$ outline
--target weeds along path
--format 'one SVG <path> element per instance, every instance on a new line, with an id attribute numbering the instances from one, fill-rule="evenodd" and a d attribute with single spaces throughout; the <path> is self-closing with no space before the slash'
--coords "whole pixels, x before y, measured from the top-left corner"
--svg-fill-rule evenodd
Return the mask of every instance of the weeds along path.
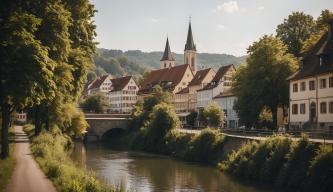
<path id="1" fill-rule="evenodd" d="M 47 178 L 38 165 L 34 159 L 31 153 L 29 141 L 28 137 L 24 131 L 22 130 L 22 126 L 15 126 L 15 144 L 16 142 L 15 151 L 15 155 L 16 163 L 14 171 L 5 191 L 8 192 L 55 192 L 56 190 L 51 181 Z"/>

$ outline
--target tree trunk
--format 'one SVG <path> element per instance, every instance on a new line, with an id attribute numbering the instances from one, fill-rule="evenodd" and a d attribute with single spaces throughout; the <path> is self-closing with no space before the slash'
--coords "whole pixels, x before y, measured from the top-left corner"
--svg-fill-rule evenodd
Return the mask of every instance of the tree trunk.
<path id="1" fill-rule="evenodd" d="M 276 129 L 277 127 L 277 107 L 271 107 L 272 116 L 273 120 L 273 129 Z"/>
<path id="2" fill-rule="evenodd" d="M 41 130 L 41 125 L 42 127 L 41 120 L 41 115 L 40 106 L 35 106 L 35 136 L 38 136 L 40 134 Z"/>
<path id="3" fill-rule="evenodd" d="M 1 138 L 1 158 L 3 159 L 9 156 L 9 145 L 8 134 L 10 118 L 10 108 L 8 103 L 4 102 L 3 102 L 1 107 L 2 109 L 2 121 Z"/>

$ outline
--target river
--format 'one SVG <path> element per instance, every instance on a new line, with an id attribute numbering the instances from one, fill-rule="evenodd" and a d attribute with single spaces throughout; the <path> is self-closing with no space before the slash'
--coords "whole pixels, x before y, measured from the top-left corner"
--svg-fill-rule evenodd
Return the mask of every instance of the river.
<path id="1" fill-rule="evenodd" d="M 214 192 L 259 192 L 270 191 L 261 187 L 252 185 L 239 183 L 225 174 L 221 173 L 217 168 L 191 163 L 176 160 L 170 157 L 139 152 L 116 150 L 108 148 L 102 145 L 94 145 L 90 144 L 86 147 L 80 143 L 76 143 L 73 155 L 74 160 L 87 168 L 96 172 L 98 177 L 104 180 L 111 185 L 120 185 L 127 191 L 150 192 L 182 192 L 197 192 L 201 191 Z"/>

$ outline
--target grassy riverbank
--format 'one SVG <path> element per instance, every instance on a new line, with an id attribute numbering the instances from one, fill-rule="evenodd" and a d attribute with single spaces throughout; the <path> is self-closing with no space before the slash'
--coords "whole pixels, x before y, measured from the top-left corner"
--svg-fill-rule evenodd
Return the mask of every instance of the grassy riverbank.
<path id="1" fill-rule="evenodd" d="M 258 142 L 254 141 L 248 142 L 235 152 L 229 155 L 228 159 L 219 164 L 219 168 L 223 171 L 227 172 L 235 177 L 259 182 L 272 185 L 290 191 L 331 191 L 331 187 L 333 186 L 333 150 L 332 145 L 317 144 L 310 142 L 306 136 L 304 136 L 298 141 L 292 141 L 291 138 L 284 136 L 274 136 L 266 140 Z"/>
<path id="2" fill-rule="evenodd" d="M 58 191 L 69 191 L 82 192 L 86 191 L 103 192 L 109 192 L 122 191 L 119 187 L 108 186 L 102 181 L 97 179 L 94 173 L 83 168 L 78 166 L 70 159 L 69 154 L 72 144 L 71 139 L 67 136 L 56 130 L 49 132 L 43 132 L 37 137 L 32 137 L 31 148 L 32 152 L 36 160 L 46 175 L 54 184 Z M 33 127 L 29 125 L 25 125 L 25 130 L 28 134 L 32 131 Z"/>
<path id="3" fill-rule="evenodd" d="M 9 157 L 5 159 L 0 159 L 0 192 L 4 191 L 5 188 L 9 179 L 10 179 L 13 172 L 14 171 L 15 163 L 14 153 L 15 149 L 15 143 L 10 143 L 9 146 Z M 11 127 L 9 131 L 10 136 L 13 137 L 14 133 L 13 127 Z M 1 132 L 1 127 L 0 130 Z M 1 138 L 0 140 L 1 142 Z M 1 143 L 0 145 L 1 147 Z"/>

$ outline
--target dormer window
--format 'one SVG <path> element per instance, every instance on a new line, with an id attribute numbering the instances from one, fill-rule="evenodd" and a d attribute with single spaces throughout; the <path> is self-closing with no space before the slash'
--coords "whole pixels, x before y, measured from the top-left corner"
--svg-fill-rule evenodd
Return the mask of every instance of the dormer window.
<path id="1" fill-rule="evenodd" d="M 320 56 L 319 59 L 319 65 L 322 66 L 322 62 L 323 62 L 322 56 Z"/>

